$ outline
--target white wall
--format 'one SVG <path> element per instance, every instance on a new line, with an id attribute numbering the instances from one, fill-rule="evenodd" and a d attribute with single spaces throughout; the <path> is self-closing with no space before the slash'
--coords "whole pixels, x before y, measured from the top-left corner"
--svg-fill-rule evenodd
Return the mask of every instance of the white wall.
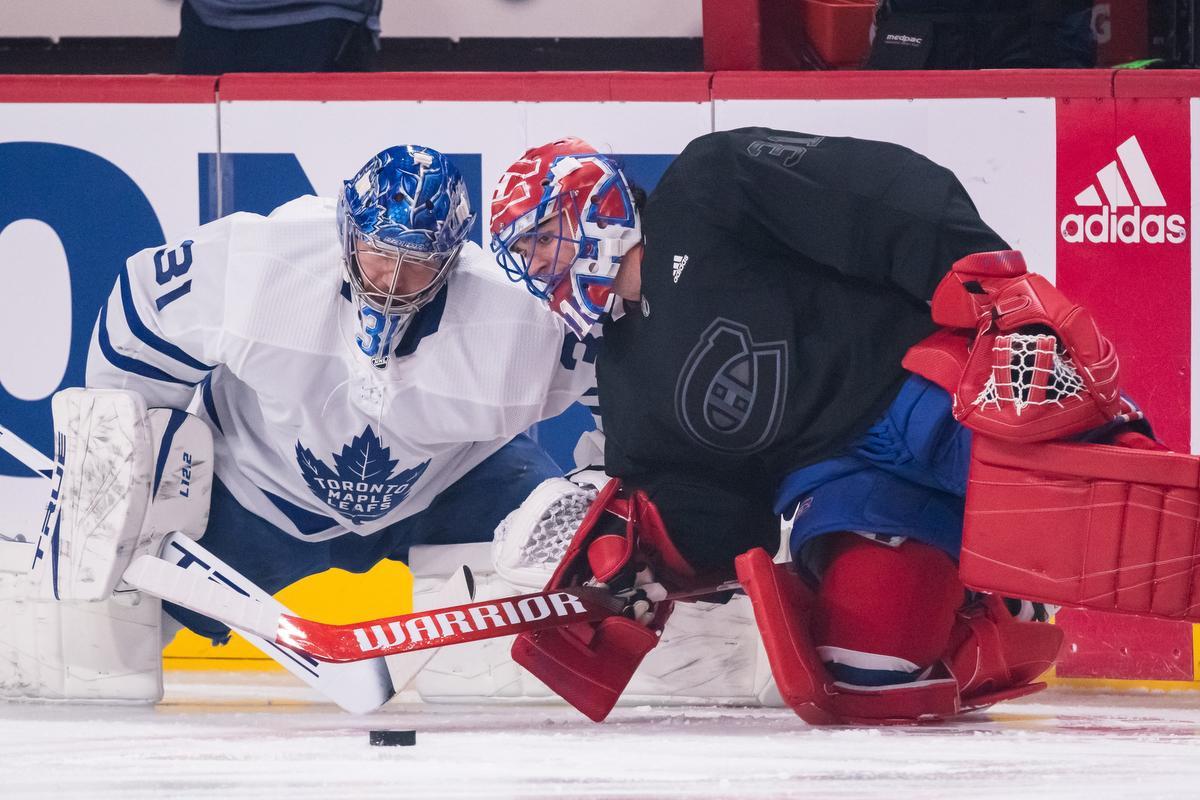
<path id="1" fill-rule="evenodd" d="M 701 33 L 701 0 L 524 0 L 384 0 L 382 24 L 384 36 L 439 37 L 630 37 L 699 37 Z M 178 33 L 180 0 L 0 0 L 0 37 L 37 37 L 174 36 Z"/>

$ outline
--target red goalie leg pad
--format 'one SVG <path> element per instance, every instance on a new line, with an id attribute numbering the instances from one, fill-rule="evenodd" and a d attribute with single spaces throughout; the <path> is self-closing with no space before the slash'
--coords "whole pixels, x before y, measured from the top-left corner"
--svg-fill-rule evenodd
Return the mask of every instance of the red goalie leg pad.
<path id="1" fill-rule="evenodd" d="M 1045 688 L 1046 684 L 1033 682 L 1053 665 L 1062 644 L 1063 631 L 1047 623 L 1023 622 L 1013 619 L 998 596 L 985 594 L 982 599 L 960 611 L 944 663 L 959 685 L 963 710 L 975 709 L 991 705 L 999 701 L 1027 695 Z"/>
<path id="2" fill-rule="evenodd" d="M 964 590 L 958 578 L 957 566 L 941 549 L 909 539 L 894 548 L 852 533 L 829 534 L 828 561 L 817 589 L 813 634 L 817 648 L 833 648 L 850 653 L 847 662 L 830 656 L 827 650 L 820 650 L 826 662 L 839 661 L 840 667 L 830 669 L 851 683 L 893 683 L 903 679 L 902 674 L 889 681 L 886 672 L 914 673 L 933 665 L 946 650 L 957 609 L 962 605 Z M 863 676 L 856 680 L 841 673 L 846 669 Z M 861 659 L 852 657 L 857 654 L 870 654 Z"/>
<path id="3" fill-rule="evenodd" d="M 647 627 L 624 617 L 610 617 L 593 626 L 588 625 L 542 630 L 517 636 L 512 649 L 513 659 L 566 701 L 595 722 L 603 721 L 611 711 L 644 657 L 658 643 L 658 635 Z"/>
<path id="4" fill-rule="evenodd" d="M 1200 458 L 1190 455 L 1100 444 L 1051 443 L 1022 445 L 977 435 L 973 442 L 959 574 L 968 586 L 988 592 L 1067 606 L 1200 622 L 1200 538 L 1195 535 L 1200 523 Z"/>
<path id="5" fill-rule="evenodd" d="M 811 591 L 787 565 L 775 565 L 765 550 L 757 548 L 737 557 L 736 564 L 738 577 L 751 600 L 755 616 L 780 694 L 798 716 L 811 724 L 862 723 L 875 724 L 906 723 L 950 716 L 958 712 L 958 689 L 953 680 L 936 680 L 890 687 L 866 688 L 836 684 L 825 669 L 815 649 L 810 630 L 815 599 Z"/>

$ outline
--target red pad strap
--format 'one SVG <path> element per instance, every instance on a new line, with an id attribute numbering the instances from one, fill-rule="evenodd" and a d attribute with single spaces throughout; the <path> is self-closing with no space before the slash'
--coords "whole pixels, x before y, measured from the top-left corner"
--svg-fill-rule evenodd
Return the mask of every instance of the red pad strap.
<path id="1" fill-rule="evenodd" d="M 936 288 L 931 303 L 932 314 L 934 321 L 947 327 L 973 329 L 977 327 L 980 318 L 990 311 L 995 290 L 1013 278 L 1026 274 L 1027 270 L 1023 255 L 1018 251 L 1010 250 L 971 254 L 955 262 Z"/>
<path id="2" fill-rule="evenodd" d="M 628 521 L 630 514 L 628 501 L 621 496 L 622 482 L 615 478 L 609 481 L 593 501 L 559 564 L 547 584 L 547 589 L 580 584 L 592 576 L 587 558 L 587 549 L 593 538 L 600 535 L 600 522 L 607 515 L 612 514 Z M 626 560 L 632 556 L 633 544 L 631 540 L 627 544 Z"/>
<path id="3" fill-rule="evenodd" d="M 1200 622 L 1200 515 L 1200 457 L 1107 445 L 1063 443 L 1017 444 L 977 435 L 973 443 L 959 574 L 967 585 L 981 590 L 1073 607 L 1146 615 Z"/>
<path id="4" fill-rule="evenodd" d="M 812 724 L 833 724 L 849 722 L 872 724 L 905 723 L 943 718 L 958 712 L 958 688 L 953 680 L 937 680 L 876 689 L 850 687 L 833 682 L 816 652 L 811 635 L 811 618 L 814 599 L 811 591 L 787 565 L 775 565 L 764 549 L 756 548 L 738 557 L 735 561 L 738 577 L 750 599 L 772 671 L 782 697 L 799 717 Z"/>
<path id="5" fill-rule="evenodd" d="M 949 648 L 943 662 L 958 684 L 964 706 L 976 708 L 1031 693 L 1046 685 L 1032 683 L 1053 665 L 1063 641 L 1063 630 L 1045 623 L 1023 622 L 1013 619 L 997 595 L 984 595 L 982 599 L 959 612 Z"/>

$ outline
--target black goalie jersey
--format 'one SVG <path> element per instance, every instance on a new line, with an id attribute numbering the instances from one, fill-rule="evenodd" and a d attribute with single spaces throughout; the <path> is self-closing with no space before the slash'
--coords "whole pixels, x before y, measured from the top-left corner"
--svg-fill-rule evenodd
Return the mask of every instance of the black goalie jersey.
<path id="1" fill-rule="evenodd" d="M 645 239 L 641 303 L 626 303 L 624 316 L 606 322 L 598 372 L 601 410 L 607 430 L 607 470 L 636 482 L 665 474 L 704 476 L 710 483 L 770 494 L 788 471 L 829 457 L 872 424 L 892 400 L 907 374 L 899 365 L 906 349 L 934 331 L 927 304 L 937 283 L 956 259 L 974 252 L 1010 249 L 980 218 L 966 191 L 950 171 L 897 144 L 753 128 L 704 135 L 687 146 L 649 197 L 642 217 Z"/>

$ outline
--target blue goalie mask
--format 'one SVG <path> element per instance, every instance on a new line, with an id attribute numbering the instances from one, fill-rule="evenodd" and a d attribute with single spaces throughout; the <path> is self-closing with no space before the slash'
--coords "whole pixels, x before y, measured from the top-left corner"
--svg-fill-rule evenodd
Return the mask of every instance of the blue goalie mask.
<path id="1" fill-rule="evenodd" d="M 353 179 L 346 181 L 339 197 L 337 220 L 345 267 L 353 300 L 359 309 L 363 330 L 358 339 L 359 347 L 380 367 L 385 365 L 392 340 L 401 332 L 413 313 L 432 300 L 443 287 L 475 220 L 462 176 L 445 155 L 431 148 L 404 144 L 384 150 L 368 162 Z"/>

